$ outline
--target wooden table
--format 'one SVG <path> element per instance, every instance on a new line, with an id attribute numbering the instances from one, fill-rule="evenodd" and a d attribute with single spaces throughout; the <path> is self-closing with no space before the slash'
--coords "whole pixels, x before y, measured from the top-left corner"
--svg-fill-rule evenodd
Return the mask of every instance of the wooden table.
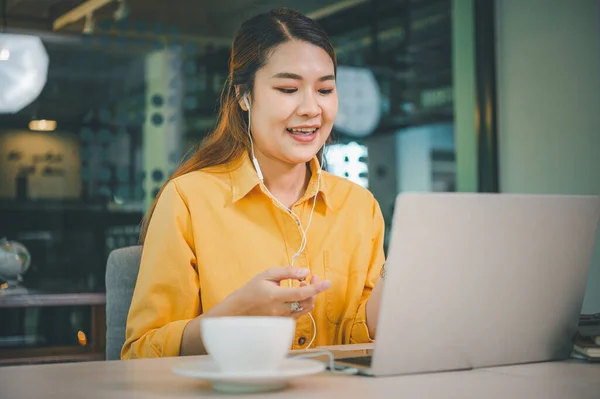
<path id="1" fill-rule="evenodd" d="M 73 306 L 91 306 L 91 317 L 92 323 L 89 340 L 89 344 L 85 347 L 78 346 L 68 347 L 20 348 L 0 350 L 0 366 L 14 364 L 58 362 L 94 360 L 104 359 L 106 330 L 105 313 L 106 295 L 102 293 L 94 293 L 76 292 L 64 293 L 30 290 L 25 294 L 6 294 L 0 293 L 0 308 L 19 308 Z"/>
<path id="2" fill-rule="evenodd" d="M 532 364 L 466 371 L 378 378 L 334 375 L 327 372 L 293 380 L 287 389 L 269 394 L 236 395 L 235 398 L 328 398 L 341 397 L 345 399 L 362 398 L 407 398 L 516 399 L 520 398 L 535 399 L 600 399 L 600 365 L 575 361 Z M 104 361 L 47 365 L 17 366 L 0 368 L 0 398 L 21 399 L 43 398 L 48 399 L 82 398 L 91 399 L 118 399 L 199 398 L 215 398 L 226 396 L 215 392 L 208 383 L 171 373 L 171 367 L 179 362 L 192 360 L 188 358 L 164 358 L 120 361 Z"/>

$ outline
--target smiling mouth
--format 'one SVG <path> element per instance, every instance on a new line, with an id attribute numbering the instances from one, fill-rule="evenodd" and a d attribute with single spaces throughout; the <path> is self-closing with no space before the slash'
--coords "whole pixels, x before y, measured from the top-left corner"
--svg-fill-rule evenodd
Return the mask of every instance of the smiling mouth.
<path id="1" fill-rule="evenodd" d="M 302 135 L 306 136 L 307 135 L 311 135 L 317 132 L 319 128 L 317 127 L 315 128 L 302 128 L 296 129 L 286 128 L 287 131 L 292 134 L 297 135 Z"/>

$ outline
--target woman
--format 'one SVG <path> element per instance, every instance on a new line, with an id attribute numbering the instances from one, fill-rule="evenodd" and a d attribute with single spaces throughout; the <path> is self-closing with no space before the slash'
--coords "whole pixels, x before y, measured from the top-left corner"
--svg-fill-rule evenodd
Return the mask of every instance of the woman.
<path id="1" fill-rule="evenodd" d="M 122 358 L 134 358 L 202 354 L 206 352 L 202 343 L 199 318 L 241 315 L 270 315 L 296 317 L 295 349 L 324 345 L 370 342 L 375 338 L 379 295 L 376 283 L 384 262 L 383 246 L 384 222 L 377 202 L 369 191 L 346 180 L 321 171 L 322 151 L 332 129 L 338 106 L 335 84 L 336 62 L 333 47 L 323 30 L 310 19 L 292 10 L 277 9 L 250 19 L 242 25 L 233 42 L 228 82 L 222 96 L 222 105 L 217 126 L 196 152 L 178 169 L 162 189 L 144 221 L 142 235 L 144 246 L 140 271 L 127 322 L 126 341 L 122 350 Z"/>

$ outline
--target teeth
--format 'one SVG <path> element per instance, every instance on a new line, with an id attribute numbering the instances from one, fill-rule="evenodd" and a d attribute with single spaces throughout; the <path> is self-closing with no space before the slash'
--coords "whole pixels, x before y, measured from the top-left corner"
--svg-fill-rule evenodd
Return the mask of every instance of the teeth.
<path id="1" fill-rule="evenodd" d="M 313 133 L 318 129 L 314 128 L 302 128 L 298 129 L 287 129 L 293 132 L 311 133 Z"/>

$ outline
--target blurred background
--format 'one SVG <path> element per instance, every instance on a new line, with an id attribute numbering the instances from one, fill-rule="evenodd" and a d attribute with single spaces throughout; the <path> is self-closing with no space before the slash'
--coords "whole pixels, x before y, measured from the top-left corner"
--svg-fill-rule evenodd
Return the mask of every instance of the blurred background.
<path id="1" fill-rule="evenodd" d="M 227 77 L 230 46 L 237 27 L 252 15 L 280 6 L 293 7 L 317 20 L 329 34 L 337 50 L 340 108 L 334 131 L 335 144 L 326 152 L 328 170 L 369 188 L 381 204 L 389 233 L 396 195 L 402 191 L 600 194 L 600 2 L 591 0 L 225 0 L 0 0 L 0 237 L 6 252 L 21 252 L 22 269 L 16 281 L 0 276 L 0 364 L 101 359 L 103 355 L 104 279 L 108 254 L 115 249 L 137 244 L 142 215 L 187 151 L 215 126 L 220 91 Z M 600 252 L 596 250 L 583 311 L 600 313 Z"/>

